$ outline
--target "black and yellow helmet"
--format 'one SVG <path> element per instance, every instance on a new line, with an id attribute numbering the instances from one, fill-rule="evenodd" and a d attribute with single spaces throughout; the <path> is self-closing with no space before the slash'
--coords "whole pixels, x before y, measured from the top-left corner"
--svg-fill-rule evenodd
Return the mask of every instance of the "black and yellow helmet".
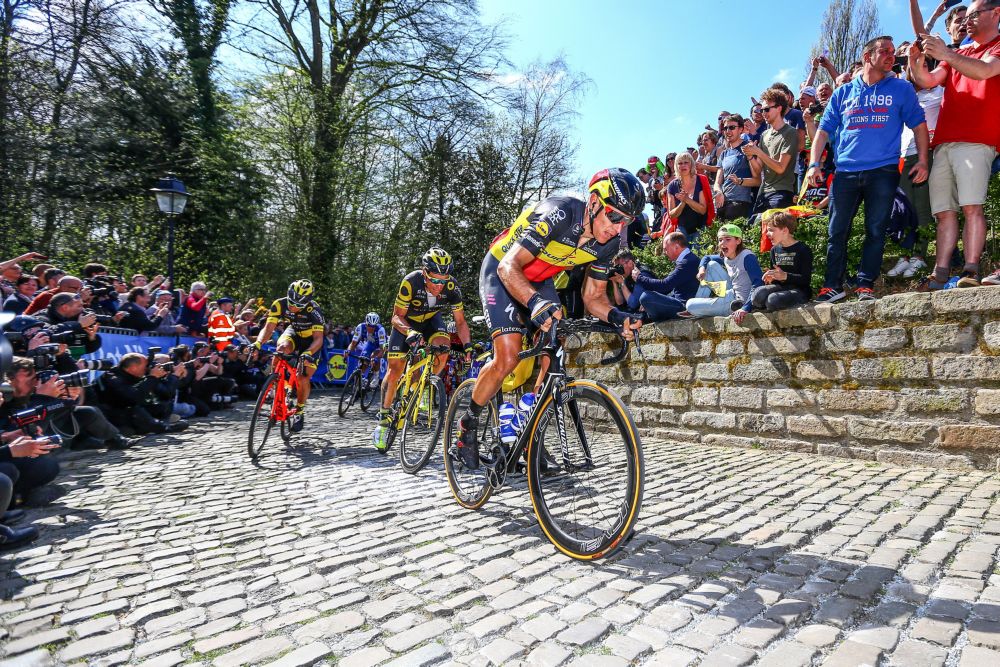
<path id="1" fill-rule="evenodd" d="M 430 272 L 446 275 L 451 274 L 453 266 L 452 259 L 449 253 L 439 246 L 432 246 L 423 256 L 421 262 L 422 268 Z"/>
<path id="2" fill-rule="evenodd" d="M 311 299 L 314 292 L 313 284 L 309 280 L 301 279 L 290 284 L 287 294 L 288 300 L 291 304 L 300 307 L 307 305 Z"/>

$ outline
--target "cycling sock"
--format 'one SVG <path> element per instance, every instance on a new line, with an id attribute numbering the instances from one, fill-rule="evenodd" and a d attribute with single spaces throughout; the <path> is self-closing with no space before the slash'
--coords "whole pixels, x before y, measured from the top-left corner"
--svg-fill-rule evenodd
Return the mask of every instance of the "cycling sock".
<path id="1" fill-rule="evenodd" d="M 478 405 L 475 401 L 471 400 L 467 409 L 466 416 L 469 420 L 473 421 L 478 422 L 480 414 L 481 414 L 485 406 Z"/>

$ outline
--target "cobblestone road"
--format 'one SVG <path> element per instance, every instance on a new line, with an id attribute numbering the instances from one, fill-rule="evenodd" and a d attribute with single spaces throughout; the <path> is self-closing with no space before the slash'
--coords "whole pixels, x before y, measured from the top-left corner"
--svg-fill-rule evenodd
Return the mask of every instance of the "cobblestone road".
<path id="1" fill-rule="evenodd" d="M 255 469 L 245 454 L 246 407 L 174 437 L 154 440 L 123 453 L 97 453 L 66 462 L 62 482 L 70 491 L 49 507 L 30 511 L 43 536 L 31 549 L 5 554 L 0 562 L 0 665 L 88 664 L 337 665 L 513 664 L 544 665 L 906 665 L 1000 666 L 1000 481 L 995 475 L 887 467 L 839 459 L 646 441 L 647 494 L 636 538 L 611 561 L 582 565 L 555 553 L 536 526 L 523 485 L 496 495 L 479 514 L 462 510 L 451 500 L 438 456 L 422 474 L 412 478 L 368 446 L 369 419 L 338 420 L 330 396 L 315 400 L 301 449 L 292 453 L 276 452 Z"/>

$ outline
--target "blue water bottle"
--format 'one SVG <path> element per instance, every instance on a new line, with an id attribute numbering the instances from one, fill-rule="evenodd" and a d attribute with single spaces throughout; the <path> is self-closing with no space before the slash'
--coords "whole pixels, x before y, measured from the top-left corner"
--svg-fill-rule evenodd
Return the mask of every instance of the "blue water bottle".
<path id="1" fill-rule="evenodd" d="M 516 425 L 518 410 L 512 403 L 506 402 L 499 407 L 499 432 L 501 443 L 508 445 L 512 445 L 516 440 L 518 435 Z"/>

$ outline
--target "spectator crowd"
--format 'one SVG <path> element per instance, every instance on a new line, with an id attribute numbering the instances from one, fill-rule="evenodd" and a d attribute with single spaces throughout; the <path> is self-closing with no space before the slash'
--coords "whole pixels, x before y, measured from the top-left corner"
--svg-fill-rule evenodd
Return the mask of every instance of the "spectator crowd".
<path id="1" fill-rule="evenodd" d="M 833 303 L 853 295 L 862 302 L 876 299 L 876 283 L 882 275 L 887 241 L 892 240 L 901 252 L 886 276 L 918 279 L 921 291 L 1000 284 L 1000 269 L 985 271 L 983 260 L 988 230 L 984 206 L 990 181 L 1000 168 L 1000 32 L 1000 0 L 978 0 L 949 9 L 943 1 L 925 25 L 917 0 L 909 0 L 915 39 L 897 44 L 891 36 L 880 36 L 865 44 L 859 60 L 840 73 L 825 54 L 813 59 L 811 72 L 796 94 L 784 83 L 776 82 L 752 100 L 747 116 L 725 110 L 686 150 L 651 156 L 636 174 L 644 184 L 653 212 L 651 221 L 640 220 L 624 233 L 612 280 L 615 303 L 648 321 L 727 315 L 740 323 L 748 312 L 782 309 L 808 302 Z M 802 220 L 828 218 L 824 268 L 818 293 L 813 293 L 814 254 L 823 251 L 794 238 Z M 650 243 L 674 263 L 670 274 L 661 277 L 636 264 L 637 250 Z M 848 242 L 860 210 L 863 238 L 858 262 L 849 261 Z M 935 21 L 944 14 L 947 39 L 931 33 Z M 822 70 L 832 83 L 815 83 Z M 927 257 L 933 239 L 934 257 Z"/>

